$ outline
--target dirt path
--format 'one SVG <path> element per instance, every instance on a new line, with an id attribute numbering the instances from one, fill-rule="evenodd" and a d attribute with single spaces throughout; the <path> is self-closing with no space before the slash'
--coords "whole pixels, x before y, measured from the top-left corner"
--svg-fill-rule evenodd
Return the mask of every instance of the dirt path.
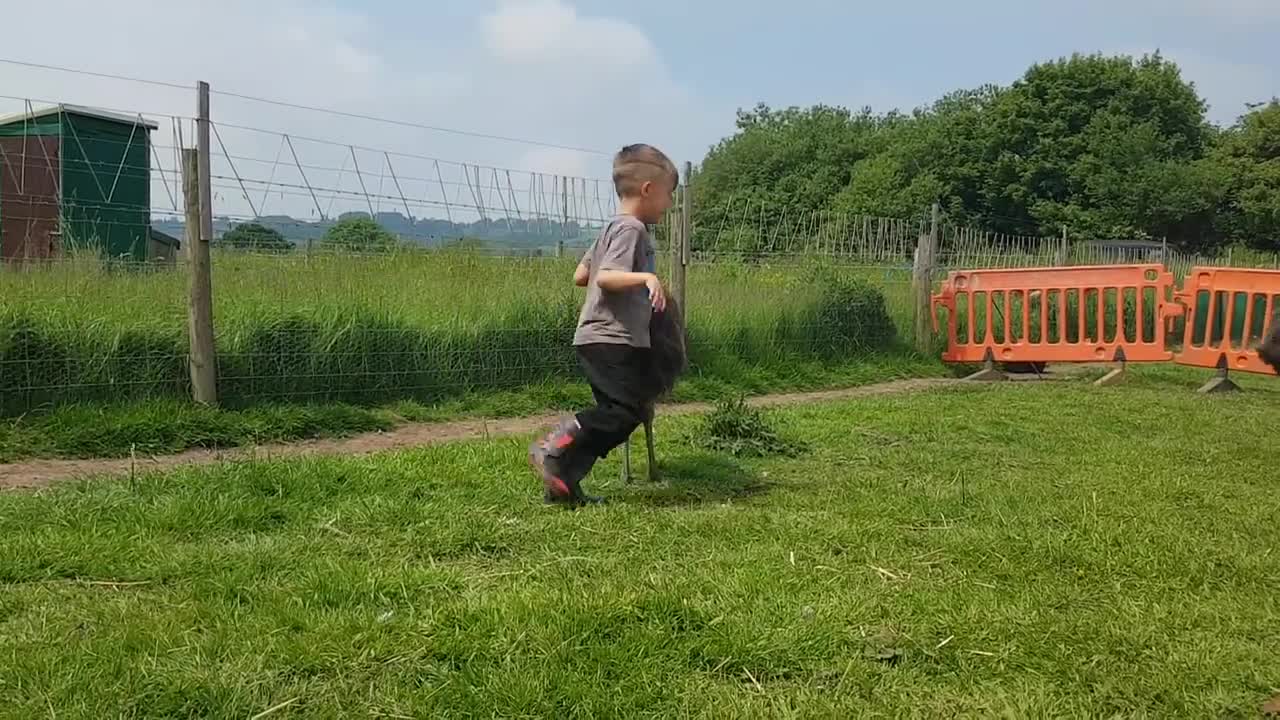
<path id="1" fill-rule="evenodd" d="M 133 472 L 146 472 L 188 465 L 204 465 L 252 457 L 264 458 L 341 455 L 358 455 L 419 447 L 464 440 L 532 434 L 555 421 L 556 415 L 493 420 L 477 419 L 440 423 L 410 424 L 385 432 L 363 434 L 344 438 L 311 440 L 224 450 L 194 450 L 175 455 L 118 459 L 36 460 L 0 465 L 0 490 L 41 488 L 59 481 L 95 475 L 124 475 Z M 757 407 L 776 407 L 920 391 L 954 383 L 948 379 L 913 379 L 839 390 L 759 396 L 748 401 Z M 707 412 L 712 406 L 702 403 L 660 406 L 657 416 L 686 415 Z"/>

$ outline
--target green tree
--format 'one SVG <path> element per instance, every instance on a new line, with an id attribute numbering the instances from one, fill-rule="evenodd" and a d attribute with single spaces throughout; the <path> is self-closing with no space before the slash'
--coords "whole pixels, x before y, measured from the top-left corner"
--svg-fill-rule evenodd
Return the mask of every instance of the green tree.
<path id="1" fill-rule="evenodd" d="M 1280 100 L 1274 100 L 1253 109 L 1239 120 L 1236 125 L 1221 134 L 1208 160 L 1224 183 L 1223 199 L 1218 218 L 1218 228 L 1229 241 L 1267 250 L 1280 250 Z"/>
<path id="2" fill-rule="evenodd" d="M 239 249 L 262 252 L 289 252 L 294 246 L 278 231 L 256 222 L 241 223 L 222 235 L 220 245 Z"/>
<path id="3" fill-rule="evenodd" d="M 692 188 L 698 215 L 694 246 L 706 246 L 718 234 L 733 232 L 754 238 L 748 242 L 764 243 L 762 230 L 776 227 L 799 213 L 830 209 L 834 198 L 848 183 L 854 164 L 872 153 L 875 144 L 874 133 L 886 120 L 872 115 L 868 109 L 856 114 L 844 108 L 819 105 L 808 109 L 790 108 L 776 111 L 763 104 L 750 111 L 739 111 L 736 133 L 713 147 L 701 165 Z"/>
<path id="4" fill-rule="evenodd" d="M 1244 137 L 1265 138 L 1265 130 L 1232 134 L 1244 145 L 1223 145 L 1223 158 L 1205 158 L 1216 134 L 1205 118 L 1206 105 L 1173 64 L 1157 54 L 1141 58 L 1080 55 L 1035 65 L 1010 87 L 987 86 L 953 93 L 910 115 L 861 113 L 825 106 L 777 111 L 764 106 L 739 114 L 736 133 L 710 150 L 695 186 L 695 243 L 706 242 L 705 234 L 746 226 L 747 235 L 758 239 L 803 212 L 833 209 L 848 213 L 904 217 L 921 216 L 933 201 L 941 201 L 949 219 L 1009 233 L 1056 235 L 1064 224 L 1075 234 L 1099 237 L 1164 237 L 1187 248 L 1208 248 L 1220 242 L 1218 215 L 1223 205 L 1228 158 L 1243 156 L 1256 166 L 1267 153 Z M 1256 224 L 1269 216 L 1268 174 L 1263 172 L 1233 194 L 1232 211 Z"/>
<path id="5" fill-rule="evenodd" d="M 1128 57 L 1078 56 L 1036 65 L 986 107 L 982 119 L 990 145 L 971 158 L 986 165 L 971 195 L 960 199 L 968 211 L 996 230 L 1055 234 L 1060 225 L 1068 225 L 1074 232 L 1097 236 L 1164 236 L 1189 244 L 1208 226 L 1215 200 L 1206 183 L 1206 175 L 1190 166 L 1202 157 L 1212 132 L 1205 118 L 1206 106 L 1191 84 L 1183 80 L 1177 66 L 1156 54 L 1138 59 Z M 1167 202 L 1176 199 L 1186 211 L 1171 210 Z"/>
<path id="6" fill-rule="evenodd" d="M 882 127 L 879 153 L 856 163 L 849 183 L 835 203 L 840 210 L 853 213 L 901 217 L 917 216 L 934 201 L 942 201 L 949 215 L 958 221 L 987 209 L 982 188 L 998 144 L 989 126 L 990 109 L 1004 91 L 994 86 L 987 86 L 974 90 L 951 93 L 928 108 L 917 110 L 909 120 L 901 120 Z"/>
<path id="7" fill-rule="evenodd" d="M 354 214 L 343 217 L 326 232 L 321 244 L 328 249 L 358 252 L 368 252 L 385 251 L 395 248 L 398 243 L 398 238 L 366 215 Z"/>

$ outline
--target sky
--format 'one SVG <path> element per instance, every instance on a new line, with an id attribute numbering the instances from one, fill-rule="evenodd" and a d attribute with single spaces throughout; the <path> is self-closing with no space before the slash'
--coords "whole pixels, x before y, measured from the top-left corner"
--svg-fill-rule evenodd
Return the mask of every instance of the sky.
<path id="1" fill-rule="evenodd" d="M 31 28 L 30 32 L 6 32 L 0 58 L 178 83 L 180 89 L 0 64 L 0 113 L 54 101 L 124 110 L 161 121 L 157 165 L 172 167 L 173 117 L 193 114 L 195 80 L 209 81 L 224 158 L 215 162 L 222 204 L 243 214 L 361 209 L 371 194 L 380 203 L 438 215 L 452 196 L 455 206 L 524 202 L 545 209 L 549 192 L 536 186 L 557 173 L 585 178 L 571 183 L 575 214 L 604 212 L 608 194 L 593 183 L 608 176 L 609 152 L 628 142 L 654 142 L 679 161 L 698 162 L 715 142 L 732 132 L 735 110 L 762 102 L 777 106 L 823 103 L 881 111 L 921 106 L 954 89 L 1015 81 L 1030 64 L 1079 52 L 1142 54 L 1156 49 L 1177 62 L 1210 104 L 1210 119 L 1228 125 L 1251 103 L 1280 93 L 1280 0 L 1006 0 L 861 2 L 857 0 L 432 0 L 415 3 L 404 0 L 119 0 L 113 3 L 48 0 L 4 5 L 5 28 Z M 218 93 L 235 93 L 401 121 L 397 125 L 243 100 Z M 153 192 L 164 206 L 177 184 L 158 182 Z M 475 178 L 459 162 L 484 166 Z M 328 189 L 314 200 L 308 184 Z"/>

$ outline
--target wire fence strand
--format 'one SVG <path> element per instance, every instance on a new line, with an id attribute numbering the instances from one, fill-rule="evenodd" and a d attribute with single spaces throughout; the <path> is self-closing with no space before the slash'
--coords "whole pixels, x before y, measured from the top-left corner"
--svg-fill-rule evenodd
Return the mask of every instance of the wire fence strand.
<path id="1" fill-rule="evenodd" d="M 573 380 L 576 366 L 572 342 L 581 295 L 569 282 L 577 259 L 617 209 L 609 180 L 438 159 L 432 155 L 217 122 L 210 166 L 214 226 L 212 280 L 220 399 L 233 408 L 267 402 L 430 403 Z M 187 299 L 190 269 L 178 249 L 157 234 L 186 240 L 179 151 L 192 137 L 186 117 L 151 114 L 162 130 L 131 136 L 127 124 L 77 141 L 65 132 L 57 142 L 0 131 L 0 298 L 0 416 L 77 404 L 189 398 Z M 818 377 L 829 368 L 905 353 L 916 310 L 911 274 L 919 237 L 935 231 L 926 217 L 890 218 L 784 206 L 766 199 L 744 198 L 713 208 L 692 209 L 687 313 L 693 376 L 734 388 L 768 377 Z M 935 281 L 951 269 L 1163 262 L 1179 274 L 1206 263 L 1280 268 L 1274 253 L 1202 258 L 1153 242 L 1003 235 L 944 220 L 938 227 Z M 661 275 L 670 276 L 674 218 L 653 228 Z"/>

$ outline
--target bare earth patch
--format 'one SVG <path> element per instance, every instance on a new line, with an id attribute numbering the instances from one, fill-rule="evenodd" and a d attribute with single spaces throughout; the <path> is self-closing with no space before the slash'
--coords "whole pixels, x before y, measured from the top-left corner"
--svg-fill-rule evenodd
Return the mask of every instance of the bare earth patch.
<path id="1" fill-rule="evenodd" d="M 222 450 L 195 450 L 168 456 L 143 456 L 121 459 L 38 460 L 0 465 L 0 490 L 32 489 L 44 487 L 60 481 L 91 476 L 109 476 L 168 469 L 190 465 L 208 465 L 236 459 L 344 455 L 362 455 L 467 440 L 530 435 L 555 421 L 555 415 L 496 420 L 475 419 L 440 423 L 410 424 L 388 432 L 368 433 L 346 438 L 314 440 Z M 848 389 L 760 396 L 749 401 L 755 407 L 778 407 L 921 391 L 955 383 L 952 379 L 909 379 Z M 703 403 L 660 406 L 659 415 L 687 415 L 707 412 L 711 407 Z"/>

